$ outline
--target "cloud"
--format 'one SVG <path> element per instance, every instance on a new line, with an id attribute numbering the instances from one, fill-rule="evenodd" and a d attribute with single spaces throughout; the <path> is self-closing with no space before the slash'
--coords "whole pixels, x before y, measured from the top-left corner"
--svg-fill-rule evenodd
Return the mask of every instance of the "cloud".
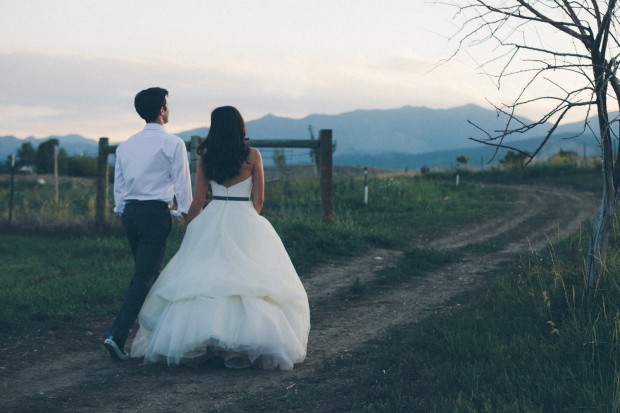
<path id="1" fill-rule="evenodd" d="M 403 56 L 382 60 L 360 56 L 349 62 L 309 61 L 294 59 L 249 58 L 242 61 L 222 58 L 197 65 L 183 64 L 158 58 L 135 60 L 104 58 L 87 58 L 68 54 L 14 53 L 0 55 L 0 65 L 7 70 L 0 79 L 0 134 L 47 136 L 51 134 L 77 133 L 93 138 L 106 135 L 113 141 L 123 140 L 143 125 L 134 111 L 133 98 L 138 91 L 151 86 L 165 87 L 170 93 L 171 117 L 168 130 L 175 132 L 208 125 L 211 109 L 221 105 L 236 105 L 248 121 L 270 113 L 281 116 L 301 117 L 314 113 L 334 114 L 359 109 L 391 108 L 409 105 L 447 107 L 473 102 L 482 104 L 485 94 L 479 84 L 471 84 L 470 74 L 452 64 L 432 69 L 436 62 Z"/>
<path id="2" fill-rule="evenodd" d="M 185 113 L 200 119 L 203 126 L 215 100 L 222 100 L 247 83 L 233 74 L 208 68 L 190 67 L 155 60 L 149 61 L 132 61 L 113 59 L 89 59 L 77 56 L 28 53 L 0 54 L 0 65 L 7 69 L 0 79 L 0 106 L 3 110 L 0 114 L 1 134 L 12 134 L 29 133 L 36 134 L 68 133 L 73 132 L 92 135 L 123 134 L 135 129 L 142 122 L 134 112 L 133 98 L 138 91 L 151 86 L 160 86 L 168 89 L 173 110 L 179 118 L 187 117 Z"/>

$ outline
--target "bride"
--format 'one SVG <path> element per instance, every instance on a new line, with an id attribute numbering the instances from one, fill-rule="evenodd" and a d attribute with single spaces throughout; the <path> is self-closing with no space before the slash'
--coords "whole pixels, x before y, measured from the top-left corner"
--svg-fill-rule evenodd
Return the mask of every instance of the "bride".
<path id="1" fill-rule="evenodd" d="M 216 108 L 211 115 L 211 125 L 207 138 L 198 149 L 199 156 L 197 184 L 193 202 L 188 212 L 186 233 L 179 250 L 166 266 L 151 289 L 138 317 L 140 327 L 132 344 L 130 356 L 150 362 L 177 364 L 212 356 L 224 357 L 226 367 L 243 368 L 253 365 L 265 369 L 291 370 L 294 364 L 304 361 L 310 325 L 308 299 L 302 284 L 279 237 L 269 222 L 261 214 L 264 196 L 264 173 L 260 151 L 245 144 L 245 126 L 242 116 L 233 106 Z M 202 210 L 210 183 L 214 199 Z"/>

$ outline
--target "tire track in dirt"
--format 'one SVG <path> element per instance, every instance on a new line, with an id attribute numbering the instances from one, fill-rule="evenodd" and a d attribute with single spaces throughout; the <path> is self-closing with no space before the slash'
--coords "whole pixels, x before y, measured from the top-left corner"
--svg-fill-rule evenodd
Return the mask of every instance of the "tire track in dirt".
<path id="1" fill-rule="evenodd" d="M 467 254 L 459 261 L 446 266 L 424 277 L 418 277 L 380 291 L 372 291 L 355 300 L 346 300 L 341 292 L 356 283 L 363 284 L 372 279 L 377 271 L 396 262 L 402 252 L 379 249 L 369 251 L 362 256 L 328 263 L 301 277 L 310 299 L 312 320 L 307 359 L 290 372 L 275 372 L 255 370 L 237 371 L 214 367 L 203 369 L 173 368 L 157 365 L 144 365 L 135 361 L 124 363 L 112 363 L 101 346 L 103 338 L 89 332 L 65 342 L 62 337 L 43 331 L 26 340 L 7 343 L 2 350 L 9 355 L 0 361 L 0 412 L 167 412 L 171 411 L 202 412 L 235 411 L 236 400 L 249 394 L 270 389 L 279 389 L 284 393 L 294 390 L 296 380 L 322 367 L 324 359 L 345 354 L 369 339 L 381 336 L 386 330 L 399 324 L 420 320 L 449 306 L 458 305 L 452 301 L 459 294 L 483 284 L 485 274 L 519 254 L 538 249 L 579 229 L 595 212 L 597 196 L 545 187 L 511 186 L 520 213 L 508 212 L 501 217 L 465 227 L 427 243 L 430 247 L 447 249 L 502 239 L 503 248 L 497 253 Z M 107 321 L 91 325 L 92 331 L 105 331 Z"/>
<path id="2" fill-rule="evenodd" d="M 546 237 L 560 230 L 560 235 L 574 232 L 579 229 L 582 223 L 592 218 L 597 202 L 597 196 L 592 193 L 576 192 L 548 187 L 517 185 L 512 186 L 496 185 L 497 188 L 511 191 L 514 195 L 517 206 L 516 211 L 491 219 L 481 218 L 482 222 L 477 222 L 458 229 L 428 243 L 429 247 L 442 249 L 449 248 L 459 248 L 469 244 L 481 243 L 508 233 L 522 227 L 531 232 L 523 237 L 516 237 L 516 243 L 512 249 L 525 251 L 529 248 L 523 248 L 523 243 L 535 242 L 534 250 L 539 249 L 549 241 Z M 548 220 L 542 227 L 532 228 L 531 220 L 543 218 Z"/>

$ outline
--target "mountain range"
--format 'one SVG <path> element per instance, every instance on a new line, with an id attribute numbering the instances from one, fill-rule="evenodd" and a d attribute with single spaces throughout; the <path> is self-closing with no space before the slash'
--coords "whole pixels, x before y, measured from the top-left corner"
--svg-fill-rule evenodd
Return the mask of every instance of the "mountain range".
<path id="1" fill-rule="evenodd" d="M 471 104 L 448 109 L 435 109 L 407 106 L 398 109 L 358 110 L 336 115 L 313 114 L 301 119 L 284 118 L 270 115 L 248 122 L 246 126 L 248 135 L 251 139 L 310 139 L 310 132 L 317 138 L 320 129 L 331 129 L 337 146 L 334 156 L 334 164 L 416 169 L 424 165 L 431 167 L 442 166 L 446 167 L 453 166 L 457 157 L 462 155 L 470 160 L 469 164 L 475 166 L 495 163 L 505 155 L 506 150 L 501 150 L 493 157 L 495 149 L 468 138 L 483 136 L 481 129 L 489 131 L 503 129 L 506 119 L 493 111 Z M 29 137 L 21 140 L 13 136 L 0 136 L 0 159 L 5 160 L 25 142 L 31 142 L 34 147 L 50 138 L 58 139 L 61 146 L 71 155 L 96 156 L 98 143 L 95 139 L 73 134 L 64 136 L 50 136 L 43 138 Z M 562 149 L 593 155 L 597 150 L 597 143 L 590 133 L 570 140 L 583 127 L 583 123 L 563 125 L 546 145 L 541 157 L 552 155 Z M 540 137 L 547 129 L 544 124 L 539 131 L 534 130 L 507 141 L 512 146 L 531 151 L 540 143 Z M 187 142 L 193 135 L 206 136 L 208 128 L 204 127 L 175 133 Z M 302 162 L 309 162 L 309 157 L 303 157 Z"/>

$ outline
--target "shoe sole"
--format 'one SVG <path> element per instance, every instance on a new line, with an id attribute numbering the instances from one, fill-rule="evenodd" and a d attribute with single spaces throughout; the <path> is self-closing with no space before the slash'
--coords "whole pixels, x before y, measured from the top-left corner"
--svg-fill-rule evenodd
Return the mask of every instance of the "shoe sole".
<path id="1" fill-rule="evenodd" d="M 117 347 L 114 345 L 110 343 L 106 342 L 104 342 L 104 346 L 108 351 L 111 357 L 116 361 L 123 361 L 127 360 L 128 356 L 126 354 L 124 358 L 120 356 L 119 355 L 117 351 Z"/>

